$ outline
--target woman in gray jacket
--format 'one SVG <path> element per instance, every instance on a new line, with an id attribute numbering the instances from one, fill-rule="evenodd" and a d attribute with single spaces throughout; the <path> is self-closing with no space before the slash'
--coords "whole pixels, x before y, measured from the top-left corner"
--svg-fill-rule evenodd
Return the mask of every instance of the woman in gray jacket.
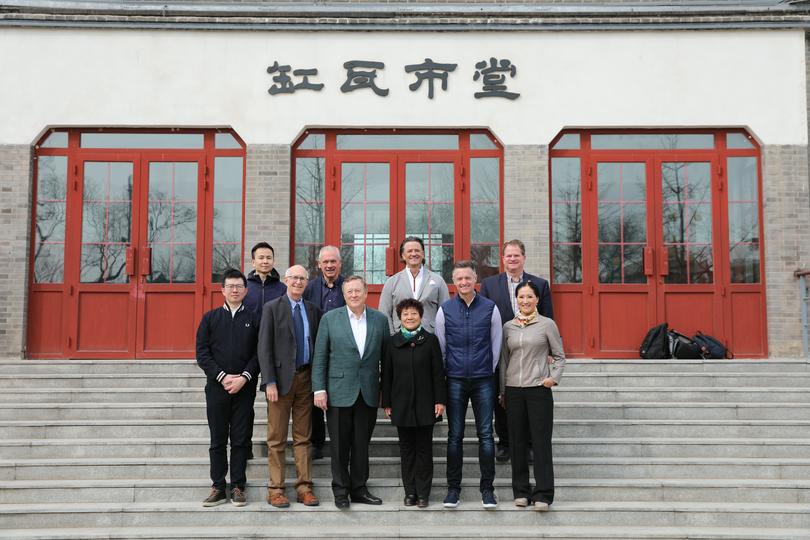
<path id="1" fill-rule="evenodd" d="M 424 315 L 422 319 L 422 325 L 425 330 L 431 333 L 435 333 L 435 319 L 438 309 L 449 297 L 448 287 L 440 274 L 431 271 L 424 265 L 425 257 L 424 244 L 422 238 L 411 236 L 405 238 L 400 245 L 400 257 L 406 263 L 406 268 L 390 277 L 385 283 L 380 296 L 379 309 L 387 318 L 389 322 L 389 330 L 392 335 L 399 331 L 401 326 L 400 320 L 396 313 L 395 307 L 403 300 L 409 298 L 416 299 L 423 305 Z"/>
<path id="2" fill-rule="evenodd" d="M 515 506 L 526 507 L 532 502 L 536 511 L 547 511 L 554 498 L 554 480 L 552 454 L 553 400 L 551 388 L 559 383 L 566 363 L 560 334 L 554 321 L 539 314 L 536 309 L 541 295 L 538 287 L 532 281 L 519 284 L 516 290 L 518 309 L 516 317 L 504 325 L 500 375 L 500 399 L 506 411 L 508 429 L 510 434 L 510 455 L 512 467 L 512 484 Z M 528 434 L 533 444 L 535 486 L 533 491 L 530 486 L 528 464 Z"/>

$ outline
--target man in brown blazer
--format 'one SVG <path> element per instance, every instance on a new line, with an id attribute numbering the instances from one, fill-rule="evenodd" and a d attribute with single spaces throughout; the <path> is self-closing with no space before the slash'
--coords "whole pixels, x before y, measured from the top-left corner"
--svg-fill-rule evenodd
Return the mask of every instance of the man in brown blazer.
<path id="1" fill-rule="evenodd" d="M 312 401 L 311 367 L 318 326 L 322 313 L 318 307 L 302 298 L 308 279 L 308 273 L 302 266 L 296 265 L 287 270 L 284 278 L 287 288 L 286 295 L 264 304 L 258 342 L 258 354 L 262 380 L 261 388 L 266 394 L 268 410 L 267 436 L 269 479 L 267 502 L 275 507 L 285 508 L 291 504 L 285 494 L 285 454 L 290 417 L 292 417 L 293 447 L 297 477 L 296 485 L 297 501 L 307 506 L 317 506 L 319 501 L 312 491 L 312 481 L 310 447 Z"/>

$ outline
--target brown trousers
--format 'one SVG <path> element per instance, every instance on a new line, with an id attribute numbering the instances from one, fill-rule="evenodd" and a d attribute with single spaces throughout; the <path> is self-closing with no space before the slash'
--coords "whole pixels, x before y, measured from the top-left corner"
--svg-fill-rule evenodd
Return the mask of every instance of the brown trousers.
<path id="1" fill-rule="evenodd" d="M 290 416 L 292 416 L 292 426 L 293 448 L 297 478 L 295 486 L 299 494 L 312 490 L 311 460 L 310 453 L 311 417 L 313 398 L 311 387 L 311 369 L 295 373 L 290 391 L 274 403 L 268 402 L 267 422 L 267 435 L 269 482 L 268 490 L 269 494 L 285 491 L 285 454 Z"/>

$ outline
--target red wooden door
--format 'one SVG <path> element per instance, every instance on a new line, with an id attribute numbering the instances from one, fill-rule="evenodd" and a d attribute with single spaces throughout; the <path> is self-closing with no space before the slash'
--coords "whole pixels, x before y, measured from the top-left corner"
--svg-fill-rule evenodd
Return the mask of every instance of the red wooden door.
<path id="1" fill-rule="evenodd" d="M 78 234 L 68 239 L 65 276 L 71 299 L 69 310 L 72 331 L 68 333 L 68 355 L 88 358 L 127 355 L 134 352 L 136 334 L 137 262 L 135 258 L 139 237 L 139 230 L 132 206 L 141 182 L 137 155 L 117 154 L 85 155 L 79 166 L 77 191 L 83 195 L 75 206 L 79 217 Z"/>
<path id="2" fill-rule="evenodd" d="M 141 185 L 139 200 L 139 237 L 137 263 L 137 288 L 138 324 L 136 356 L 141 357 L 180 358 L 194 356 L 195 328 L 203 310 L 203 295 L 205 251 L 204 234 L 205 184 L 203 180 L 205 169 L 204 159 L 198 153 L 186 155 L 173 153 L 169 159 L 148 155 L 142 160 Z"/>
<path id="3" fill-rule="evenodd" d="M 657 283 L 657 320 L 666 322 L 673 328 L 684 334 L 693 335 L 699 330 L 714 335 L 723 335 L 723 297 L 721 293 L 725 258 L 720 239 L 721 224 L 720 197 L 716 159 L 710 155 L 680 153 L 676 156 L 659 155 L 655 161 L 654 180 L 656 207 L 655 213 L 654 278 Z"/>
<path id="4" fill-rule="evenodd" d="M 656 284 L 653 278 L 653 264 L 650 246 L 654 243 L 653 222 L 653 192 L 650 179 L 651 160 L 642 156 L 627 156 L 620 158 L 596 158 L 591 167 L 593 182 L 586 191 L 585 199 L 591 225 L 584 233 L 584 260 L 596 263 L 584 265 L 583 276 L 586 293 L 590 298 L 590 316 L 593 323 L 593 338 L 589 345 L 603 357 L 626 357 L 634 355 L 645 332 L 655 321 L 655 302 Z"/>

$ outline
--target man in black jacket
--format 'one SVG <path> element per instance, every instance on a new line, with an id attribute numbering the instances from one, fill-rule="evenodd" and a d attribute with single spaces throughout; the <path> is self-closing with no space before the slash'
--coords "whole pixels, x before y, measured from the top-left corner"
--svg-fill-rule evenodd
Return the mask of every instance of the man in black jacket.
<path id="1" fill-rule="evenodd" d="M 216 506 L 227 501 L 225 477 L 228 471 L 227 446 L 229 435 L 231 448 L 230 472 L 231 482 L 230 496 L 233 506 L 244 506 L 246 502 L 245 489 L 247 460 L 251 448 L 254 416 L 254 405 L 258 375 L 257 343 L 260 317 L 254 312 L 246 308 L 243 303 L 247 290 L 247 280 L 239 270 L 229 269 L 223 274 L 222 293 L 225 298 L 224 305 L 206 313 L 199 324 L 196 340 L 196 360 L 208 379 L 205 388 L 207 415 L 210 433 L 210 444 L 209 451 L 212 488 L 210 495 L 203 501 L 203 506 Z"/>
<path id="2" fill-rule="evenodd" d="M 482 283 L 480 291 L 481 295 L 495 302 L 504 324 L 512 320 L 517 310 L 515 290 L 521 282 L 530 281 L 537 285 L 541 293 L 537 309 L 540 315 L 553 319 L 553 313 L 551 293 L 548 281 L 535 275 L 529 274 L 524 271 L 525 261 L 525 246 L 521 240 L 513 239 L 504 243 L 502 250 L 502 259 L 505 271 L 497 275 L 486 278 Z M 496 459 L 501 463 L 509 460 L 509 437 L 505 410 L 496 399 L 495 408 L 495 430 L 499 439 L 496 452 Z"/>

